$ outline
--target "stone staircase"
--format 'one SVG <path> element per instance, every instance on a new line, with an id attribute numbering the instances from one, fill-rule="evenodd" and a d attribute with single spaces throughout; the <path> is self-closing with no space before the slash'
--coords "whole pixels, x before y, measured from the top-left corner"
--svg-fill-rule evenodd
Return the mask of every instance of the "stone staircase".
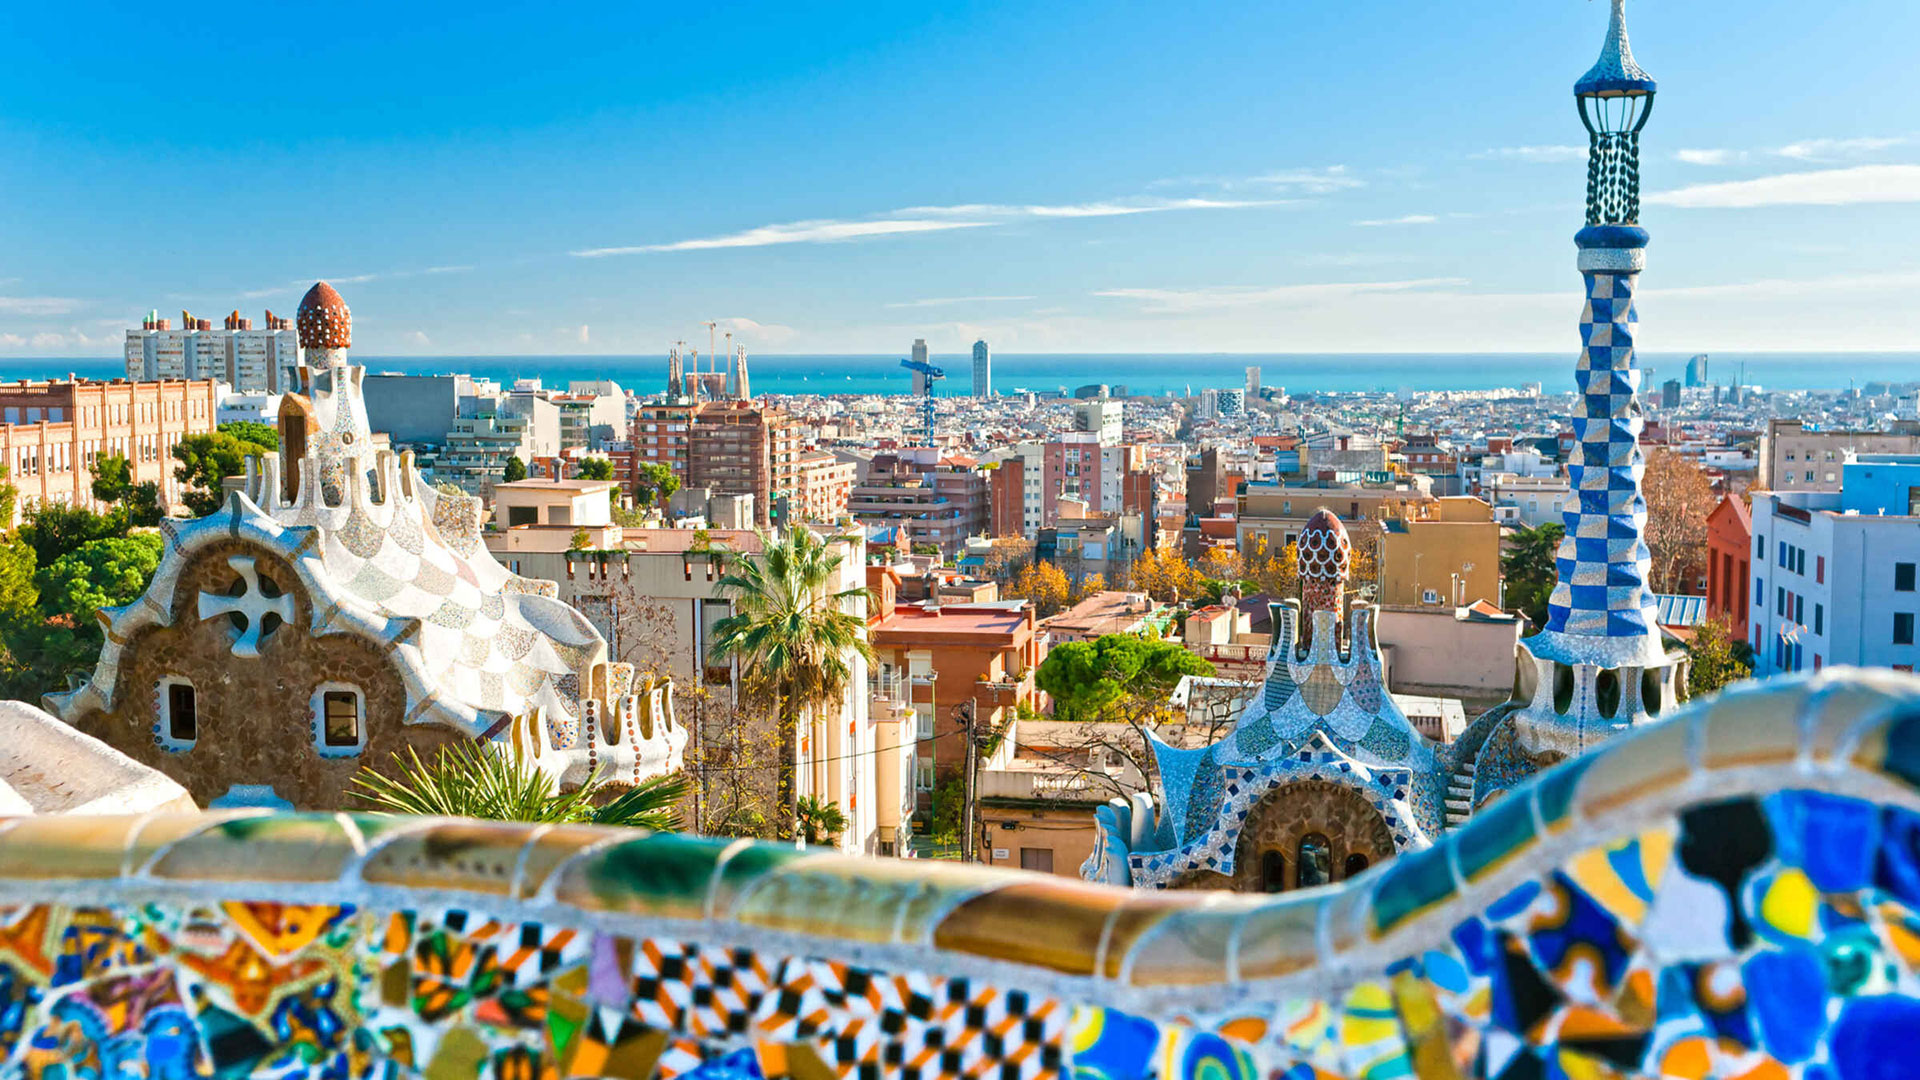
<path id="1" fill-rule="evenodd" d="M 1449 829 L 1461 826 L 1471 816 L 1476 766 L 1474 760 L 1469 759 L 1457 767 L 1450 779 L 1445 801 L 1446 822 Z"/>

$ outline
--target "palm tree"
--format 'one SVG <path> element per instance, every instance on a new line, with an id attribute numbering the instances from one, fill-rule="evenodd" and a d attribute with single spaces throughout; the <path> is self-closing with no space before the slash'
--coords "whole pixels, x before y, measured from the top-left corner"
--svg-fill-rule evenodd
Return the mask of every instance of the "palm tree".
<path id="1" fill-rule="evenodd" d="M 809 795 L 799 799 L 796 808 L 799 832 L 807 845 L 836 842 L 849 825 L 848 821 L 836 803 Z"/>
<path id="2" fill-rule="evenodd" d="M 683 775 L 654 777 L 605 801 L 600 800 L 610 785 L 591 777 L 575 791 L 560 792 L 552 779 L 505 745 L 465 742 L 442 747 L 431 762 L 424 762 L 412 748 L 393 756 L 393 776 L 366 767 L 353 778 L 352 796 L 382 812 L 547 823 L 589 823 L 672 831 L 680 828 L 680 807 L 690 787 Z"/>
<path id="3" fill-rule="evenodd" d="M 830 540 L 797 526 L 777 540 L 761 533 L 762 552 L 739 559 L 717 584 L 719 593 L 733 601 L 734 613 L 716 623 L 710 655 L 717 663 L 739 660 L 746 689 L 771 700 L 780 736 L 779 801 L 798 825 L 793 772 L 797 728 L 803 717 L 843 697 L 853 677 L 851 658 L 856 654 L 871 660 L 874 652 L 865 637 L 865 602 L 870 596 L 865 586 L 833 591 L 844 559 Z"/>

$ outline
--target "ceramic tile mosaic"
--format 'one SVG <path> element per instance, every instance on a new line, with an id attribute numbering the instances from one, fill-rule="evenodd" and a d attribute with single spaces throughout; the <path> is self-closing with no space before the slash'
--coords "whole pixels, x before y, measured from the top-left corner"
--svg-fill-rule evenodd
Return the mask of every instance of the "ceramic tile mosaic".
<path id="1" fill-rule="evenodd" d="M 994 868 L 818 854 L 783 846 L 604 829 L 341 815 L 230 814 L 18 819 L 0 828 L 0 1067 L 35 1080 L 218 1077 L 536 1080 L 576 1077 L 924 1077 L 1265 1080 L 1748 1078 L 1752 1080 L 1880 1080 L 1907 1075 L 1903 1044 L 1920 1012 L 1920 679 L 1849 671 L 1735 692 L 1629 734 L 1510 791 L 1460 829 L 1346 884 L 1277 897 L 1131 891 Z M 1758 726 L 1789 743 L 1771 763 L 1700 756 L 1690 768 L 1687 748 L 1727 746 Z"/>
<path id="2" fill-rule="evenodd" d="M 233 640 L 235 662 L 259 661 L 264 636 L 290 632 L 294 600 L 260 595 L 253 566 L 258 558 L 286 561 L 313 603 L 313 633 L 350 632 L 373 638 L 401 669 L 409 690 L 408 719 L 451 726 L 478 738 L 503 729 L 516 717 L 542 716 L 552 735 L 536 747 L 542 768 L 570 782 L 582 782 L 589 771 L 588 736 L 577 729 L 581 693 L 596 668 L 623 669 L 610 661 L 605 639 L 578 611 L 558 600 L 555 583 L 527 581 L 508 571 L 479 542 L 480 504 L 472 497 L 443 493 L 421 479 L 409 458 L 380 449 L 367 426 L 362 369 L 348 362 L 352 318 L 339 294 L 322 282 L 309 293 L 298 318 L 309 378 L 298 403 L 311 426 L 307 453 L 290 462 L 268 454 L 250 464 L 247 489 L 215 514 L 191 523 L 167 522 L 161 564 L 145 596 L 133 605 L 107 612 L 113 642 L 130 641 L 144 627 L 185 618 L 243 616 L 248 627 Z M 232 560 L 246 588 L 232 596 L 201 595 L 194 610 L 172 612 L 175 581 L 200 548 L 235 538 L 260 547 L 260 554 Z M 593 747 L 593 761 L 642 778 L 676 769 L 688 734 L 672 723 L 646 723 L 644 741 L 606 740 Z M 122 664 L 119 646 L 104 651 L 90 682 L 77 691 L 48 698 L 48 707 L 71 722 L 91 709 L 110 711 Z M 617 713 L 659 712 L 657 699 L 644 694 L 600 702 Z M 282 468 L 294 469 L 301 481 L 289 499 L 279 476 Z M 632 671 L 604 679 L 602 685 L 632 685 Z"/>

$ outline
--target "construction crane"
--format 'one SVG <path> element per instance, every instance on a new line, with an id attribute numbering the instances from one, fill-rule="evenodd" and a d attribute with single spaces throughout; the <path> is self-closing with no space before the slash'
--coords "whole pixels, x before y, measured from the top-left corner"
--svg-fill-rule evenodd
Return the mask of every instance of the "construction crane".
<path id="1" fill-rule="evenodd" d="M 935 424 L 934 383 L 945 377 L 943 369 L 926 362 L 909 359 L 902 359 L 899 364 L 920 376 L 921 380 L 923 424 L 928 447 L 935 446 Z"/>

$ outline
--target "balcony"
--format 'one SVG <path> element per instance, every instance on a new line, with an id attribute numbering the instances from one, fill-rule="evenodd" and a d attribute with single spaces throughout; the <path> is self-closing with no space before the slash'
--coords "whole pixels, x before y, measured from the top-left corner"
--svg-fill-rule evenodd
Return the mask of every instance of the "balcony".
<path id="1" fill-rule="evenodd" d="M 870 698 L 892 702 L 906 702 L 906 679 L 903 675 L 896 673 L 889 675 L 871 676 L 868 681 Z"/>
<path id="2" fill-rule="evenodd" d="M 997 681 L 981 680 L 974 683 L 973 698 L 984 708 L 1010 708 L 1018 704 L 1024 691 L 1030 687 L 1030 680 L 1023 678 L 1017 680 L 1005 680 Z"/>

